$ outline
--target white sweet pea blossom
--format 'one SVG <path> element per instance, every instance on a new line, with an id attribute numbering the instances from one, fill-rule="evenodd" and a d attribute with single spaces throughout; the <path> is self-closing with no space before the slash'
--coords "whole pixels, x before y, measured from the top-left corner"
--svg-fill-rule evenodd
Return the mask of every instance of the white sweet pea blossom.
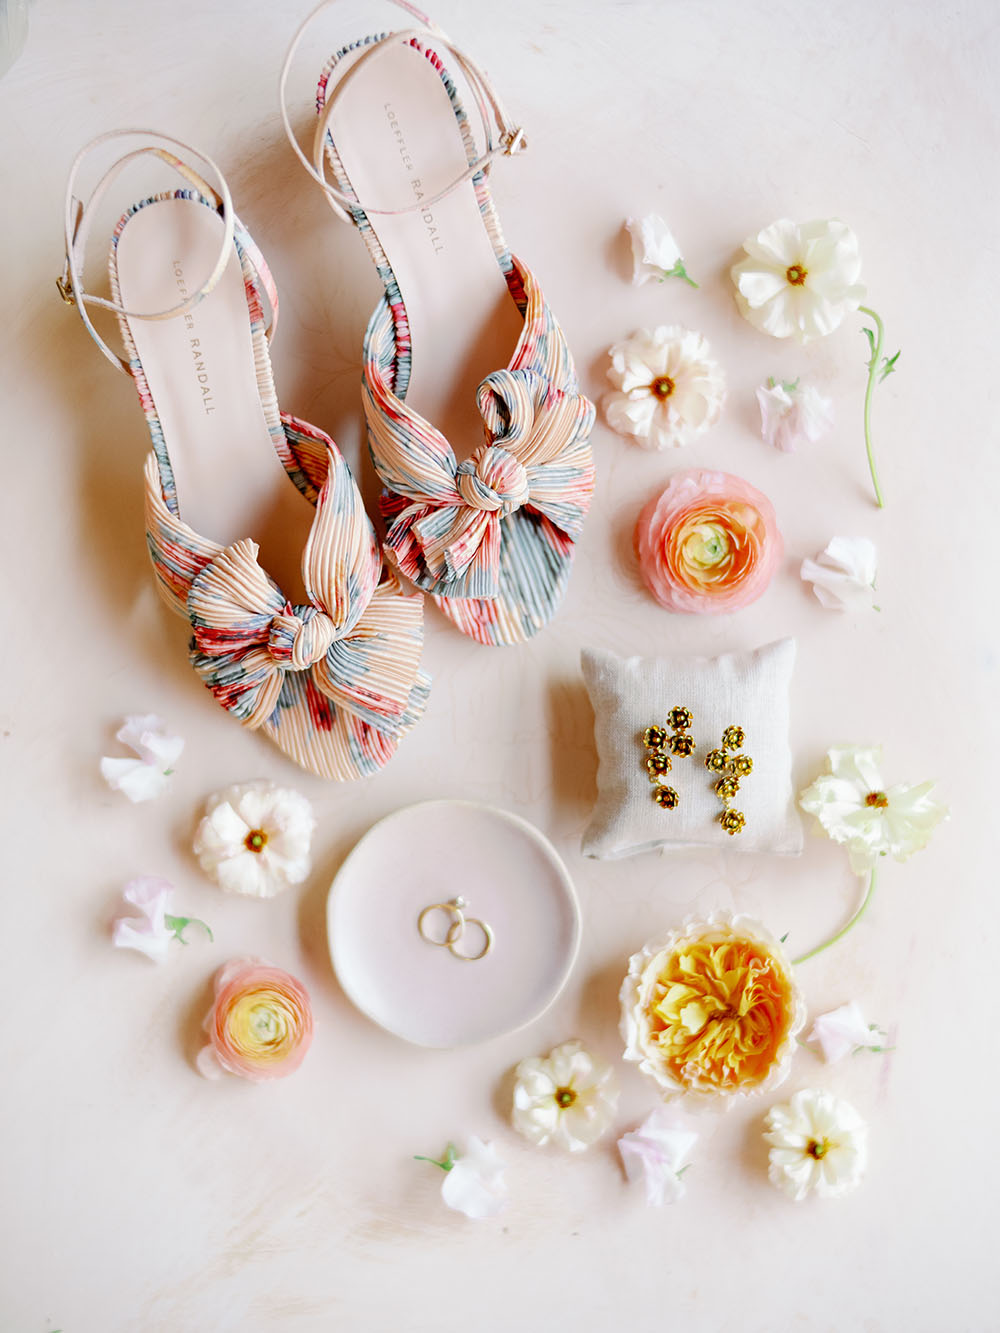
<path id="1" fill-rule="evenodd" d="M 799 797 L 800 808 L 816 817 L 829 837 L 847 848 L 852 868 L 859 875 L 868 874 L 880 856 L 889 855 L 901 861 L 926 846 L 935 828 L 948 814 L 947 807 L 933 799 L 931 792 L 935 783 L 929 781 L 916 785 L 899 784 L 886 788 L 880 773 L 881 747 L 854 747 L 832 748 L 828 753 L 829 772 L 816 779 Z"/>
<path id="2" fill-rule="evenodd" d="M 772 1145 L 769 1154 L 769 1180 L 798 1203 L 812 1191 L 822 1197 L 835 1197 L 850 1193 L 860 1182 L 867 1163 L 867 1126 L 853 1106 L 827 1091 L 804 1089 L 793 1095 L 789 1102 L 772 1108 L 766 1118 L 765 1140 Z"/>
<path id="3" fill-rule="evenodd" d="M 814 594 L 826 609 L 843 611 L 873 610 L 878 563 L 877 547 L 870 540 L 863 538 L 834 537 L 816 558 L 803 560 L 800 570 L 801 579 L 813 585 Z"/>
<path id="4" fill-rule="evenodd" d="M 442 1160 L 419 1156 L 415 1160 L 426 1161 L 441 1168 L 446 1174 L 442 1184 L 442 1198 L 447 1207 L 475 1220 L 496 1216 L 506 1207 L 508 1191 L 502 1175 L 506 1164 L 500 1160 L 493 1145 L 470 1135 L 466 1152 L 458 1156 L 454 1144 L 449 1144 Z"/>
<path id="5" fill-rule="evenodd" d="M 209 798 L 207 811 L 196 832 L 193 849 L 207 875 L 225 891 L 265 898 L 271 897 L 291 885 L 301 883 L 309 873 L 311 839 L 316 821 L 309 801 L 299 793 L 264 781 L 233 786 Z"/>
<path id="6" fill-rule="evenodd" d="M 162 878 L 143 876 L 130 881 L 122 893 L 126 901 L 139 909 L 140 917 L 122 916 L 114 921 L 112 939 L 113 945 L 120 948 L 132 948 L 145 954 L 154 961 L 161 962 L 165 959 L 171 940 L 177 939 L 184 943 L 183 932 L 189 924 L 201 924 L 212 940 L 212 932 L 205 923 L 193 918 L 171 916 L 167 912 L 174 889 L 170 882 Z"/>
<path id="7" fill-rule="evenodd" d="M 609 1128 L 617 1107 L 619 1092 L 612 1067 L 585 1049 L 580 1041 L 574 1040 L 554 1048 L 546 1058 L 531 1057 L 517 1065 L 512 1114 L 513 1127 L 536 1145 L 543 1146 L 551 1142 L 572 1152 L 583 1151 L 599 1139 Z"/>
<path id="8" fill-rule="evenodd" d="M 858 1050 L 878 1051 L 884 1049 L 875 1039 L 881 1030 L 867 1022 L 857 1002 L 852 1001 L 817 1017 L 809 1034 L 808 1041 L 818 1043 L 825 1062 L 833 1063 Z"/>
<path id="9" fill-rule="evenodd" d="M 698 1137 L 691 1118 L 677 1108 L 661 1106 L 652 1112 L 637 1130 L 624 1134 L 617 1143 L 627 1179 L 631 1182 L 644 1180 L 647 1205 L 658 1207 L 679 1200 L 686 1191 L 682 1175 L 689 1164 L 687 1159 Z"/>
<path id="10" fill-rule="evenodd" d="M 755 391 L 761 415 L 761 435 L 765 442 L 785 452 L 795 451 L 801 443 L 816 443 L 829 431 L 833 420 L 833 402 L 821 394 L 816 389 L 797 380 L 792 382 L 777 382 L 773 377 Z"/>
<path id="11" fill-rule="evenodd" d="M 861 262 L 856 234 L 840 220 L 818 220 L 801 224 L 782 218 L 746 240 L 743 246 L 747 256 L 730 271 L 736 290 L 737 305 L 746 319 L 763 332 L 779 338 L 792 337 L 803 343 L 835 331 L 846 315 L 857 309 L 867 294 L 860 281 Z"/>
<path id="12" fill-rule="evenodd" d="M 644 448 L 660 450 L 684 445 L 718 421 L 725 398 L 725 381 L 720 366 L 711 358 L 709 344 L 702 334 L 677 326 L 661 326 L 652 331 L 643 329 L 609 349 L 611 364 L 607 374 L 616 391 L 604 397 L 605 418 L 612 430 L 629 437 Z"/>
<path id="13" fill-rule="evenodd" d="M 184 747 L 184 739 L 167 733 L 163 722 L 157 715 L 132 715 L 127 717 L 115 736 L 117 740 L 135 752 L 136 758 L 116 757 L 103 757 L 100 762 L 100 772 L 112 790 L 121 791 L 131 802 L 138 803 L 155 798 L 166 788 L 175 765 Z"/>
<path id="14" fill-rule="evenodd" d="M 631 240 L 634 266 L 632 282 L 635 286 L 651 281 L 661 282 L 670 277 L 679 277 L 695 288 L 699 285 L 687 274 L 680 248 L 664 220 L 658 214 L 650 214 L 640 219 L 629 218 L 625 224 Z"/>

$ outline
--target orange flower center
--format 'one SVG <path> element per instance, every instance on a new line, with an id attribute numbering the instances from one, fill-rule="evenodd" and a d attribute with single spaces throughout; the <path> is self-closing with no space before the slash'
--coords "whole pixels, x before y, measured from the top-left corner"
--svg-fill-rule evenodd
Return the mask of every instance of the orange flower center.
<path id="1" fill-rule="evenodd" d="M 570 1087 L 558 1087 L 555 1093 L 555 1100 L 560 1109 L 566 1109 L 574 1104 L 577 1098 L 577 1093 Z"/>
<path id="2" fill-rule="evenodd" d="M 888 807 L 889 803 L 887 795 L 884 791 L 870 791 L 865 798 L 865 807 L 882 809 Z"/>
<path id="3" fill-rule="evenodd" d="M 786 278 L 789 283 L 794 286 L 800 286 L 804 284 L 807 277 L 807 272 L 800 264 L 793 264 L 786 269 Z"/>
<path id="4" fill-rule="evenodd" d="M 822 1160 L 826 1155 L 829 1150 L 829 1143 L 825 1140 L 819 1140 L 811 1139 L 807 1146 L 806 1153 L 816 1160 Z"/>
<path id="5" fill-rule="evenodd" d="M 249 831 L 244 840 L 245 847 L 250 851 L 256 853 L 261 853 L 268 842 L 268 834 L 262 829 L 253 829 Z"/>
<path id="6" fill-rule="evenodd" d="M 664 400 L 670 397 L 675 390 L 675 381 L 669 376 L 663 375 L 656 378 L 649 387 L 653 396 L 659 399 Z"/>

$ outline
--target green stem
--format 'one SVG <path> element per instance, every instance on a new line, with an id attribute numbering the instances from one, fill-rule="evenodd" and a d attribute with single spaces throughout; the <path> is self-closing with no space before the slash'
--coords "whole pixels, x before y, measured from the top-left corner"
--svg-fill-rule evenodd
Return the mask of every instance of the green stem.
<path id="1" fill-rule="evenodd" d="M 880 316 L 869 307 L 859 306 L 859 312 L 867 315 L 874 321 L 876 328 L 876 339 L 868 369 L 868 376 L 864 404 L 864 429 L 868 462 L 876 499 L 877 507 L 885 507 L 874 459 L 873 444 L 871 433 L 871 403 L 881 363 L 884 340 L 884 327 Z"/>
<path id="2" fill-rule="evenodd" d="M 792 960 L 796 966 L 821 953 L 843 938 L 857 923 L 865 913 L 874 895 L 877 881 L 876 866 L 872 865 L 866 893 L 860 905 L 845 925 L 828 940 L 802 955 Z"/>
<path id="3" fill-rule="evenodd" d="M 414 1160 L 427 1162 L 438 1167 L 447 1173 L 453 1168 L 456 1158 L 456 1150 L 454 1145 L 450 1143 L 447 1146 L 444 1158 L 439 1160 L 423 1155 L 414 1155 Z"/>
<path id="4" fill-rule="evenodd" d="M 682 279 L 694 288 L 698 288 L 699 284 L 689 276 L 682 260 L 678 260 L 670 270 L 663 270 L 663 278 L 660 279 L 661 282 L 672 277 L 678 277 Z"/>
<path id="5" fill-rule="evenodd" d="M 190 925 L 200 925 L 206 932 L 210 941 L 214 941 L 213 933 L 206 923 L 196 918 L 179 917 L 167 914 L 163 917 L 165 925 L 182 944 L 188 943 L 183 937 L 184 930 Z"/>

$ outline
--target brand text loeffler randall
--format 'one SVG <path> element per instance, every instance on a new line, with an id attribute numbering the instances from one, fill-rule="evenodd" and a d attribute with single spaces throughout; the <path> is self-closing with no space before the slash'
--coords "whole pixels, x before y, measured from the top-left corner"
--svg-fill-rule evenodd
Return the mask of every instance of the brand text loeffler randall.
<path id="1" fill-rule="evenodd" d="M 191 336 L 188 341 L 204 411 L 207 416 L 215 411 L 214 400 L 207 369 L 201 350 L 201 338 Z M 176 259 L 172 262 L 176 288 L 184 300 L 188 299 L 189 293 L 181 262 Z M 183 316 L 185 329 L 191 334 L 196 329 L 193 312 L 188 311 Z"/>
<path id="2" fill-rule="evenodd" d="M 428 193 L 423 188 L 421 179 L 414 174 L 416 169 L 396 113 L 391 103 L 385 102 L 384 108 L 389 126 L 397 145 L 401 162 L 409 177 L 409 183 L 415 199 L 418 203 Z M 442 253 L 445 246 L 433 214 L 430 210 L 424 210 L 420 215 L 426 229 L 434 254 Z"/>

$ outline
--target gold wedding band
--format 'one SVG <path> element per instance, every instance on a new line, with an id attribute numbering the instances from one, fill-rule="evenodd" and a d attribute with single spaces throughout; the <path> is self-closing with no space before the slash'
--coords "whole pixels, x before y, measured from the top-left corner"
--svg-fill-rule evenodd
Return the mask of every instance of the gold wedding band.
<path id="1" fill-rule="evenodd" d="M 455 957 L 463 961 L 479 961 L 493 948 L 494 936 L 491 927 L 481 919 L 466 917 L 464 910 L 468 905 L 463 898 L 458 897 L 447 902 L 438 902 L 425 907 L 419 915 L 417 923 L 419 933 L 427 942 L 437 947 L 447 948 Z M 476 953 L 466 953 L 456 947 L 464 938 L 468 926 L 477 927 L 482 934 L 482 948 Z M 445 912 L 450 919 L 443 938 L 437 938 L 429 932 L 428 919 L 435 912 Z"/>

